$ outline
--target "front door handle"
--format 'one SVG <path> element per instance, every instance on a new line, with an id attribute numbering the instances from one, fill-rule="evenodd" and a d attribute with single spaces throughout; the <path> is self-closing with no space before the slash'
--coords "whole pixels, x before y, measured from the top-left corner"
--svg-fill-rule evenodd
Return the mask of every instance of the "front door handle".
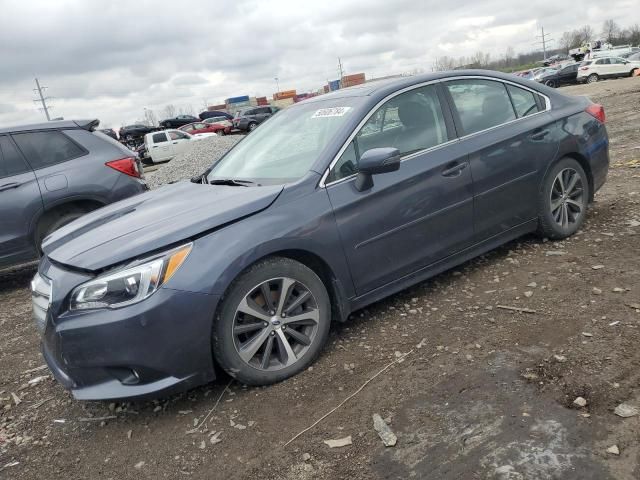
<path id="1" fill-rule="evenodd" d="M 174 145 L 179 143 L 176 141 L 171 143 L 175 144 Z"/>
<path id="2" fill-rule="evenodd" d="M 530 139 L 535 141 L 540 140 L 541 140 L 549 134 L 549 130 L 540 130 L 542 131 L 537 131 L 530 135 Z"/>
<path id="3" fill-rule="evenodd" d="M 19 187 L 22 184 L 18 182 L 11 182 L 13 183 L 3 184 L 5 185 L 0 185 L 0 191 L 8 190 L 11 189 Z"/>
<path id="4" fill-rule="evenodd" d="M 462 170 L 466 168 L 467 167 L 467 163 L 460 163 L 452 166 L 442 171 L 442 175 L 448 177 L 458 176 Z"/>

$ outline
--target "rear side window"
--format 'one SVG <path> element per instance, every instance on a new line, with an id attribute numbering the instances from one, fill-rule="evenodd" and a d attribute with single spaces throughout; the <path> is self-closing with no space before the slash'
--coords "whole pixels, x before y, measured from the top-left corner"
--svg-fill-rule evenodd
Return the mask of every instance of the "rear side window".
<path id="1" fill-rule="evenodd" d="M 600 59 L 595 62 L 598 65 L 608 65 L 610 62 L 608 58 L 604 58 L 606 59 Z"/>
<path id="2" fill-rule="evenodd" d="M 536 113 L 540 110 L 539 106 L 540 104 L 536 99 L 537 95 L 531 91 L 508 84 L 507 85 L 507 89 L 509 93 L 518 118 L 519 118 Z"/>
<path id="3" fill-rule="evenodd" d="M 0 136 L 0 177 L 4 177 L 23 173 L 29 170 L 23 159 L 11 139 L 7 135 L 3 136 Z"/>
<path id="4" fill-rule="evenodd" d="M 84 155 L 88 153 L 60 131 L 43 131 L 39 132 L 21 133 L 12 135 L 22 152 L 26 157 L 33 169 L 38 169 L 76 158 Z"/>
<path id="5" fill-rule="evenodd" d="M 167 138 L 166 134 L 163 132 L 161 133 L 157 133 L 152 136 L 153 143 L 160 143 L 168 141 Z"/>
<path id="6" fill-rule="evenodd" d="M 444 83 L 452 98 L 463 128 L 464 134 L 467 135 L 499 125 L 517 119 L 504 83 L 496 81 L 479 79 L 470 79 L 468 80 L 456 80 Z"/>

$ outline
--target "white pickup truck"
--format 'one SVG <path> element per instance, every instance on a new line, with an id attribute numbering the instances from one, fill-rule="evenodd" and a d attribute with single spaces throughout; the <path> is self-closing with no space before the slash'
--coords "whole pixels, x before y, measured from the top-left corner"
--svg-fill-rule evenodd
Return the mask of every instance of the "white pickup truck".
<path id="1" fill-rule="evenodd" d="M 144 142 L 148 157 L 150 158 L 152 163 L 157 163 L 167 161 L 182 153 L 192 146 L 193 142 L 200 140 L 207 137 L 217 137 L 216 133 L 203 133 L 192 135 L 183 131 L 172 129 L 156 132 L 152 132 L 145 135 Z"/>

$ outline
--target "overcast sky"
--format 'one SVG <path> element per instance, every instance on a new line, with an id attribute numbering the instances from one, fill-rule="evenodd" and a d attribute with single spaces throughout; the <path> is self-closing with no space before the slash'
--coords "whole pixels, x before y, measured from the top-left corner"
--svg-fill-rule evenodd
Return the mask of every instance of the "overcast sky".
<path id="1" fill-rule="evenodd" d="M 279 77 L 280 89 L 314 90 L 338 76 L 337 57 L 341 57 L 346 74 L 365 72 L 368 78 L 423 69 L 429 72 L 436 56 L 469 56 L 479 50 L 490 52 L 494 58 L 503 54 L 509 45 L 518 53 L 532 50 L 540 24 L 558 40 L 562 32 L 589 23 L 599 33 L 604 18 L 612 18 L 624 27 L 639 20 L 637 0 L 481 0 L 404 0 L 262 1 L 238 0 L 142 1 L 0 0 L 0 127 L 43 120 L 44 116 L 33 102 L 34 77 L 38 77 L 52 99 L 52 115 L 68 118 L 100 118 L 102 126 L 117 127 L 144 118 L 144 108 L 152 109 L 159 118 L 168 103 L 200 113 L 206 99 L 211 105 L 236 95 L 271 96 L 276 89 L 275 77 Z"/>

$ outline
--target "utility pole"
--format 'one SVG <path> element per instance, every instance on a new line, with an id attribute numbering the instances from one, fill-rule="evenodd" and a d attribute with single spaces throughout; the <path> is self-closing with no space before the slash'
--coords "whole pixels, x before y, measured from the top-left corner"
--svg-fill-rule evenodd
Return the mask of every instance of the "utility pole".
<path id="1" fill-rule="evenodd" d="M 279 86 L 279 79 L 278 77 L 274 77 L 274 78 L 276 82 L 277 88 L 277 93 L 281 92 L 280 91 Z"/>
<path id="2" fill-rule="evenodd" d="M 339 84 L 340 88 L 344 87 L 342 86 L 343 68 L 340 57 L 338 57 L 338 61 L 339 79 Z"/>
<path id="3" fill-rule="evenodd" d="M 546 51 L 547 53 L 547 43 L 553 41 L 553 39 L 547 39 L 547 37 L 551 35 L 551 33 L 547 33 L 545 34 L 543 25 L 542 27 L 541 25 L 541 34 L 536 36 L 536 37 L 541 39 L 540 41 L 536 42 L 535 41 L 535 45 L 542 45 L 543 53 L 543 60 L 546 60 L 547 56 Z"/>
<path id="4" fill-rule="evenodd" d="M 41 108 L 44 112 L 48 121 L 50 121 L 49 108 L 53 108 L 47 105 L 46 101 L 52 97 L 44 97 L 43 92 L 47 87 L 41 87 L 37 78 L 35 78 L 35 81 L 37 88 L 33 90 L 39 94 L 39 100 L 33 100 L 37 103 L 40 102 L 42 106 Z"/>

